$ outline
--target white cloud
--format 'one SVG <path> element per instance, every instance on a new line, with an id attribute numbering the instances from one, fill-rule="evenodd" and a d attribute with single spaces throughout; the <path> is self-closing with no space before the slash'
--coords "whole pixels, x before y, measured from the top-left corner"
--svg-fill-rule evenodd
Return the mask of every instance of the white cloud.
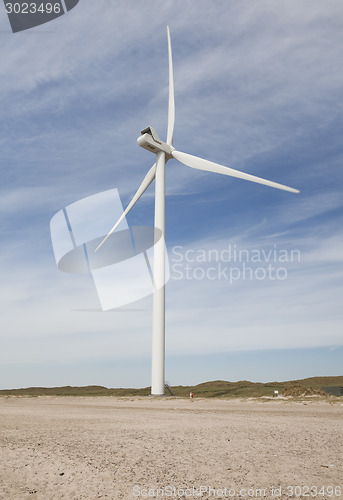
<path id="1" fill-rule="evenodd" d="M 218 204 L 223 201 L 222 179 L 169 162 L 167 166 L 167 199 L 176 221 L 182 221 L 185 204 L 176 203 L 181 196 L 193 195 L 193 219 L 188 219 L 191 234 L 185 236 L 182 227 L 168 227 L 170 235 L 180 234 L 180 244 L 191 240 L 193 248 L 225 247 L 230 232 L 230 242 L 249 248 L 265 248 L 274 244 L 301 249 L 301 263 L 289 266 L 289 277 L 283 283 L 240 281 L 230 286 L 225 282 L 172 281 L 167 288 L 167 344 L 170 352 L 181 353 L 341 344 L 340 285 L 341 240 L 338 221 L 328 214 L 341 209 L 340 191 L 342 152 L 335 122 L 340 123 L 342 111 L 340 95 L 343 81 L 341 50 L 343 39 L 341 1 L 318 2 L 275 1 L 248 2 L 218 1 L 209 9 L 207 0 L 174 0 L 156 4 L 155 0 L 119 3 L 106 0 L 84 0 L 67 15 L 33 31 L 14 35 L 1 33 L 4 56 L 0 67 L 1 143 L 2 181 L 1 208 L 4 239 L 2 246 L 2 334 L 4 359 L 21 362 L 30 359 L 63 360 L 100 358 L 115 353 L 117 357 L 150 353 L 151 301 L 142 303 L 143 311 L 107 314 L 73 312 L 69 310 L 94 306 L 94 291 L 80 276 L 64 275 L 56 270 L 49 241 L 49 218 L 68 203 L 115 186 L 126 203 L 137 188 L 154 159 L 135 145 L 140 129 L 153 124 L 163 139 L 166 128 L 167 92 L 167 51 L 165 25 L 170 23 L 173 45 L 176 103 L 175 145 L 181 150 L 303 189 L 298 197 L 267 198 L 258 190 L 250 209 L 262 212 L 253 222 L 243 220 L 233 201 L 242 202 L 248 183 L 232 182 L 225 195 L 228 205 L 217 224 Z M 152 221 L 152 187 L 131 215 L 133 220 Z M 195 236 L 195 228 L 203 225 L 196 212 L 201 205 L 213 222 L 211 238 Z M 3 16 L 0 27 L 8 28 L 8 20 Z"/>

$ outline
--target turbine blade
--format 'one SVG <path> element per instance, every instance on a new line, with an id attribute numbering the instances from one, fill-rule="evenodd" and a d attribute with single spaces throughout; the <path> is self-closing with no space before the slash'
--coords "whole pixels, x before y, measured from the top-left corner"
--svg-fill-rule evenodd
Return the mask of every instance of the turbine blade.
<path id="1" fill-rule="evenodd" d="M 269 186 L 275 188 L 295 193 L 299 193 L 300 191 L 296 189 L 271 181 L 227 167 L 221 165 L 204 159 L 175 150 L 173 150 L 171 154 L 177 160 L 187 166 L 197 169 L 226 175 L 250 181 Z"/>
<path id="2" fill-rule="evenodd" d="M 174 89 L 173 70 L 172 53 L 170 33 L 169 26 L 167 26 L 168 47 L 169 65 L 169 97 L 168 116 L 168 120 L 167 139 L 166 143 L 169 145 L 173 145 L 173 135 L 175 119 L 175 108 Z"/>
<path id="3" fill-rule="evenodd" d="M 144 179 L 131 201 L 121 216 L 116 223 L 95 250 L 95 253 L 102 246 L 119 225 L 125 217 L 137 202 L 139 199 L 150 185 L 155 178 L 156 164 L 154 164 L 150 169 Z"/>

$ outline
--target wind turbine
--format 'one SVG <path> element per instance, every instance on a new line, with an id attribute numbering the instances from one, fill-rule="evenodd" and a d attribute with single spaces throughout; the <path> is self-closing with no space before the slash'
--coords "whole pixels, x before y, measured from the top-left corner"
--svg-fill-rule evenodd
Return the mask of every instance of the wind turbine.
<path id="1" fill-rule="evenodd" d="M 95 251 L 100 248 L 119 225 L 153 181 L 155 178 L 155 227 L 161 231 L 163 241 L 165 237 L 165 164 L 173 158 L 185 165 L 197 169 L 222 174 L 254 182 L 275 188 L 299 194 L 299 190 L 243 172 L 176 150 L 173 144 L 173 135 L 175 119 L 175 109 L 172 52 L 169 27 L 167 25 L 168 52 L 169 58 L 169 97 L 167 137 L 166 142 L 161 141 L 153 127 L 148 127 L 141 131 L 141 134 L 137 141 L 139 145 L 156 155 L 156 161 L 150 169 L 123 214 L 98 246 Z M 165 280 L 165 252 L 164 245 L 154 245 L 154 280 L 155 286 L 153 298 L 153 321 L 152 344 L 152 374 L 151 395 L 164 395 L 165 389 Z"/>

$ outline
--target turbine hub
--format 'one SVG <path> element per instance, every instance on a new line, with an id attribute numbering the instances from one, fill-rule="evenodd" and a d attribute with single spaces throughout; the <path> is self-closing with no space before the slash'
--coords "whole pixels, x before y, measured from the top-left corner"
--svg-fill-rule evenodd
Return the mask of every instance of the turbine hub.
<path id="1" fill-rule="evenodd" d="M 166 159 L 172 158 L 171 152 L 174 148 L 162 141 L 160 139 L 157 133 L 153 127 L 148 127 L 141 131 L 141 135 L 137 140 L 138 145 L 147 150 L 155 154 L 162 151 L 166 154 Z"/>

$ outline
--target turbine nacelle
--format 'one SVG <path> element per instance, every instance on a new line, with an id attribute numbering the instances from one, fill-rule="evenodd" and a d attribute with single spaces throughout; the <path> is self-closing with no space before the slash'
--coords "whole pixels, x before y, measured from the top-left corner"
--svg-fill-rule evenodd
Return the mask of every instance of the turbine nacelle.
<path id="1" fill-rule="evenodd" d="M 141 131 L 141 135 L 137 140 L 138 145 L 147 150 L 155 154 L 159 152 L 164 152 L 166 155 L 166 160 L 172 158 L 172 152 L 174 148 L 169 145 L 161 140 L 153 127 L 148 127 Z"/>

